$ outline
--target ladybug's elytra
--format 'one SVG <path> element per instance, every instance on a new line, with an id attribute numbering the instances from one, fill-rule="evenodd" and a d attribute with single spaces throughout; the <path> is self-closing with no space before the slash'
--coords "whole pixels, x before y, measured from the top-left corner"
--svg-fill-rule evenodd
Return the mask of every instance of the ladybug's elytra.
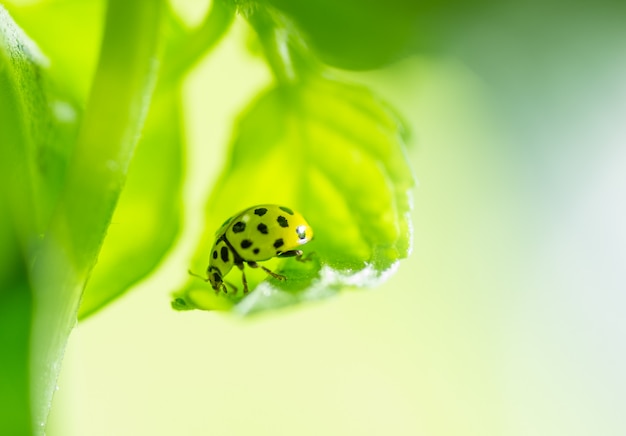
<path id="1" fill-rule="evenodd" d="M 228 219 L 216 233 L 216 238 L 211 253 L 209 262 L 204 280 L 209 282 L 216 292 L 222 290 L 227 293 L 224 278 L 235 265 L 242 271 L 243 293 L 249 292 L 244 271 L 244 264 L 254 268 L 260 267 L 267 273 L 276 279 L 285 280 L 285 276 L 273 272 L 267 268 L 257 263 L 275 257 L 294 257 L 298 260 L 303 260 L 302 253 L 298 248 L 311 240 L 313 236 L 313 230 L 301 214 L 287 207 L 271 204 L 265 204 L 248 208 Z"/>

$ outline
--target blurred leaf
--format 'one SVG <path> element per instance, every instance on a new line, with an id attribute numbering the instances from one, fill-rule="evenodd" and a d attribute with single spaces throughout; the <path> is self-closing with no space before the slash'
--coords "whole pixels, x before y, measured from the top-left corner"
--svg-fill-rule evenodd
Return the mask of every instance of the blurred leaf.
<path id="1" fill-rule="evenodd" d="M 187 30 L 175 14 L 170 14 L 170 33 L 161 75 L 164 83 L 177 84 L 202 57 L 212 50 L 225 34 L 232 24 L 235 14 L 235 7 L 227 0 L 216 0 L 211 2 L 210 8 L 207 12 L 202 23 L 191 31 Z"/>
<path id="2" fill-rule="evenodd" d="M 125 188 L 121 195 L 96 265 L 84 293 L 79 311 L 79 318 L 83 319 L 123 293 L 132 285 L 154 269 L 174 241 L 179 229 L 182 181 L 182 147 L 183 137 L 179 88 L 171 88 L 166 92 L 157 92 L 146 122 L 143 135 L 137 147 L 137 151 L 130 168 Z"/>
<path id="3" fill-rule="evenodd" d="M 190 278 L 186 285 L 175 294 L 174 308 L 230 309 L 243 313 L 273 308 L 301 301 L 323 298 L 334 293 L 343 285 L 373 285 L 410 252 L 411 235 L 408 215 L 413 179 L 403 152 L 402 128 L 394 114 L 367 89 L 318 78 L 310 78 L 296 85 L 275 87 L 262 95 L 240 119 L 230 151 L 230 157 L 207 205 L 206 229 L 192 263 L 193 272 L 205 272 L 215 232 L 223 221 L 231 215 L 254 204 L 273 203 L 294 207 L 305 216 L 315 231 L 315 239 L 305 247 L 305 251 L 314 252 L 312 261 L 303 263 L 291 259 L 270 261 L 269 265 L 289 278 L 284 282 L 269 280 L 245 298 L 216 296 L 210 287 L 196 278 Z M 264 273 L 247 268 L 251 289 L 266 277 Z"/>
<path id="4" fill-rule="evenodd" d="M 281 0 L 265 0 L 270 4 L 293 19 L 305 33 L 312 47 L 325 62 L 337 67 L 351 69 L 369 69 L 379 67 L 394 60 L 407 53 L 413 42 L 418 15 L 427 15 L 431 6 L 422 2 L 402 0 L 388 0 L 384 2 L 373 0 L 351 0 L 335 1 L 331 0 L 305 1 Z"/>
<path id="5" fill-rule="evenodd" d="M 49 67 L 50 74 L 57 83 L 61 87 L 76 100 L 82 102 L 86 100 L 97 63 L 104 22 L 102 18 L 104 16 L 107 2 L 103 0 L 48 0 L 44 1 L 19 3 L 12 5 L 8 3 L 7 7 L 18 24 L 51 60 Z"/>
<path id="6" fill-rule="evenodd" d="M 7 180 L 11 181 L 11 189 L 7 191 L 9 204 L 13 209 L 23 243 L 30 244 L 27 240 L 43 233 L 54 208 L 57 197 L 62 185 L 76 127 L 75 118 L 64 118 L 59 110 L 75 115 L 74 107 L 56 94 L 48 70 L 49 60 L 13 21 L 6 11 L 0 5 L 0 69 L 3 84 L 1 104 L 6 113 L 2 120 L 4 138 L 3 145 L 4 158 L 1 162 L 6 165 Z"/>
<path id="7" fill-rule="evenodd" d="M 76 321 L 76 310 L 87 278 L 96 258 L 123 183 L 150 94 L 160 32 L 160 4 L 153 1 L 126 2 L 111 0 L 107 12 L 107 24 L 100 61 L 76 140 L 73 127 L 78 117 L 72 106 L 55 95 L 55 88 L 45 89 L 45 85 L 52 83 L 47 60 L 0 7 L 2 57 L 0 62 L 2 121 L 10 124 L 2 127 L 2 169 L 8 201 L 29 272 L 33 303 L 29 369 L 33 430 L 37 434 L 43 433 L 67 338 Z"/>
<path id="8" fill-rule="evenodd" d="M 54 110 L 57 98 L 50 90 L 50 77 L 47 70 L 48 60 L 14 22 L 0 4 L 0 145 L 0 291 L 0 347 L 2 354 L 0 375 L 0 434 L 31 434 L 33 427 L 31 407 L 31 388 L 35 374 L 31 369 L 31 325 L 34 309 L 27 268 L 35 254 L 36 246 L 50 216 L 63 181 L 63 175 L 67 162 L 74 124 L 58 119 Z"/>
<path id="9" fill-rule="evenodd" d="M 29 357 L 29 341 L 32 304 L 30 291 L 27 281 L 11 282 L 0 282 L 0 346 L 3 356 L 0 360 L 0 432 L 4 435 L 26 435 L 31 434 L 30 394 L 29 389 L 30 384 Z"/>
<path id="10" fill-rule="evenodd" d="M 96 265 L 84 293 L 78 315 L 82 320 L 125 292 L 154 269 L 169 249 L 178 234 L 181 216 L 182 164 L 184 142 L 181 85 L 181 81 L 195 62 L 213 48 L 229 28 L 234 15 L 234 7 L 222 0 L 213 3 L 202 24 L 190 33 L 173 14 L 168 14 L 166 26 L 167 40 L 159 82 L 128 177 L 125 187 L 114 215 Z"/>
<path id="11" fill-rule="evenodd" d="M 0 187 L 0 349 L 2 356 L 0 360 L 0 435 L 26 435 L 31 433 L 30 397 L 29 392 L 29 343 L 32 303 L 31 294 L 27 281 L 26 268 L 23 255 L 12 220 L 2 187 Z M 5 187 L 7 181 L 3 176 L 7 174 L 3 172 L 0 176 L 0 183 Z M 0 140 L 7 139 L 0 131 Z M 0 118 L 3 114 L 2 105 L 0 105 Z"/>

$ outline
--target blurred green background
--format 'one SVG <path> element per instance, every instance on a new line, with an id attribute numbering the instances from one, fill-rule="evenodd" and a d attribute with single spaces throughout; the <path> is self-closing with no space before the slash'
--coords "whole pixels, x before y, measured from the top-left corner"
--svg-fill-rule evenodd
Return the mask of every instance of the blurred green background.
<path id="1" fill-rule="evenodd" d="M 189 256 L 200 233 L 205 196 L 216 179 L 234 118 L 256 92 L 271 80 L 265 66 L 245 49 L 248 29 L 240 19 L 216 52 L 192 73 L 186 87 L 188 152 L 185 197 L 187 213 L 182 239 L 157 273 L 128 294 L 77 327 L 71 335 L 47 433 L 54 436 L 114 435 L 344 435 L 623 435 L 626 431 L 623 406 L 626 402 L 624 294 L 626 287 L 626 132 L 626 29 L 622 5 L 608 1 L 590 5 L 547 3 L 545 7 L 502 4 L 450 35 L 444 50 L 420 52 L 379 71 L 339 75 L 369 85 L 400 110 L 414 135 L 408 155 L 419 183 L 414 193 L 414 252 L 387 283 L 370 291 L 345 291 L 334 299 L 247 319 L 201 311 L 173 312 L 169 305 L 169 293 L 185 280 Z"/>

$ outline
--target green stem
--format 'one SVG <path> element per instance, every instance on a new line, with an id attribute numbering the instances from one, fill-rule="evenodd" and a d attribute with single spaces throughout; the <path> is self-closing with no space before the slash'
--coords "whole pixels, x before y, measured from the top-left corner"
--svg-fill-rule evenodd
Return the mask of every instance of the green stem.
<path id="1" fill-rule="evenodd" d="M 183 42 L 176 44 L 174 49 L 169 50 L 166 54 L 160 81 L 167 84 L 175 83 L 200 59 L 207 53 L 214 48 L 230 27 L 234 18 L 235 8 L 231 1 L 224 0 L 215 0 L 201 25 L 185 38 Z"/>
<path id="2" fill-rule="evenodd" d="M 109 0 L 100 59 L 84 114 L 72 160 L 69 165 L 65 185 L 45 236 L 31 268 L 31 275 L 34 292 L 34 305 L 31 353 L 31 389 L 33 410 L 34 432 L 41 435 L 48 414 L 68 335 L 76 323 L 76 314 L 81 295 L 102 243 L 119 196 L 121 192 L 154 85 L 156 59 L 159 53 L 165 0 Z"/>

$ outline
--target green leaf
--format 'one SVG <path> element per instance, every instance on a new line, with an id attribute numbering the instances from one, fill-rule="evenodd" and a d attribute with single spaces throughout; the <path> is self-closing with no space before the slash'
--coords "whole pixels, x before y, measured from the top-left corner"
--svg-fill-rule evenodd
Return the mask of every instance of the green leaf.
<path id="1" fill-rule="evenodd" d="M 72 0 L 70 1 L 51 1 L 21 2 L 7 7 L 18 24 L 51 60 L 48 68 L 49 74 L 61 88 L 83 104 L 86 99 L 97 64 L 104 23 L 102 18 L 105 14 L 107 4 L 106 0 Z"/>
<path id="2" fill-rule="evenodd" d="M 310 45 L 324 62 L 341 68 L 352 69 L 372 69 L 396 60 L 401 56 L 406 55 L 413 44 L 417 28 L 418 17 L 429 14 L 432 5 L 417 1 L 397 0 L 378 1 L 372 0 L 344 0 L 340 1 L 328 0 L 306 1 L 280 0 L 266 0 L 262 3 L 269 4 L 288 16 L 303 30 Z"/>
<path id="3" fill-rule="evenodd" d="M 295 85 L 281 85 L 267 91 L 251 106 L 238 123 L 227 163 L 208 203 L 206 211 L 206 228 L 192 262 L 192 270 L 197 273 L 206 270 L 215 231 L 229 215 L 256 204 L 275 203 L 292 207 L 302 213 L 314 229 L 315 237 L 304 249 L 313 254 L 310 262 L 298 262 L 293 259 L 269 261 L 268 267 L 287 276 L 288 281 L 266 280 L 263 271 L 245 269 L 252 287 L 263 281 L 257 290 L 245 297 L 216 295 L 208 285 L 193 276 L 174 296 L 173 307 L 177 309 L 191 308 L 233 310 L 244 314 L 326 297 L 336 292 L 344 285 L 366 286 L 375 284 L 396 266 L 398 260 L 409 255 L 411 240 L 409 213 L 413 178 L 405 159 L 402 126 L 389 108 L 366 89 L 329 80 L 312 77 Z"/>
<path id="4" fill-rule="evenodd" d="M 154 83 L 154 67 L 158 54 L 163 2 L 141 1 L 129 3 L 113 0 L 109 4 L 101 54 L 90 96 L 81 120 L 71 107 L 55 95 L 46 59 L 0 6 L 0 118 L 4 124 L 0 127 L 1 150 L 0 163 L 4 193 L 29 275 L 18 281 L 32 285 L 33 307 L 29 358 L 32 429 L 37 435 L 43 432 L 68 334 L 76 323 L 77 308 L 85 283 L 97 256 L 122 187 Z M 73 124 L 65 126 L 67 112 L 73 113 L 81 124 L 75 142 Z"/>
<path id="5" fill-rule="evenodd" d="M 0 6 L 0 73 L 2 77 L 2 130 L 3 158 L 0 165 L 5 165 L 3 173 L 10 183 L 11 189 L 7 191 L 7 197 L 15 218 L 22 243 L 29 244 L 28 239 L 42 234 L 51 215 L 62 184 L 76 127 L 76 123 L 63 117 L 54 109 L 62 108 L 75 115 L 72 104 L 52 92 L 52 81 L 47 70 L 50 61 L 13 21 L 6 11 Z"/>
<path id="6" fill-rule="evenodd" d="M 131 286 L 154 269 L 172 244 L 179 231 L 181 209 L 182 171 L 182 135 L 181 100 L 179 88 L 168 88 L 168 91 L 157 91 L 145 124 L 144 131 L 128 174 L 126 185 L 114 214 L 98 260 L 83 296 L 79 312 L 79 319 L 83 319 L 123 293 Z"/>
<path id="7" fill-rule="evenodd" d="M 235 15 L 235 7 L 227 0 L 216 0 L 211 2 L 211 7 L 207 12 L 202 23 L 190 32 L 183 28 L 177 18 L 172 16 L 171 23 L 171 30 L 163 67 L 161 74 L 163 83 L 178 84 L 180 80 L 198 61 L 215 47 L 230 27 Z"/>
<path id="8" fill-rule="evenodd" d="M 0 362 L 0 435 L 26 435 L 31 433 L 31 423 L 29 385 L 29 342 L 32 305 L 31 293 L 27 282 L 26 267 L 16 231 L 13 225 L 9 206 L 6 201 L 5 192 L 0 187 L 0 247 L 0 348 L 2 355 Z M 8 181 L 0 173 L 0 183 L 4 184 Z M 0 117 L 2 114 L 2 105 L 0 105 Z M 7 138 L 0 133 L 3 140 Z"/>
<path id="9" fill-rule="evenodd" d="M 173 243 L 179 231 L 181 215 L 181 202 L 183 173 L 182 166 L 184 141 L 181 82 L 187 72 L 198 59 L 214 48 L 230 26 L 234 15 L 234 8 L 224 1 L 220 0 L 213 3 L 202 24 L 190 32 L 172 14 L 168 14 L 167 33 L 167 46 L 154 97 L 128 177 L 125 188 L 121 196 L 96 265 L 84 293 L 78 315 L 81 321 L 127 291 L 134 284 L 146 276 L 157 266 Z"/>
<path id="10" fill-rule="evenodd" d="M 35 415 L 44 413 L 43 410 L 31 411 L 31 403 L 40 400 L 39 392 L 31 392 L 31 387 L 39 381 L 39 374 L 31 369 L 33 351 L 29 342 L 32 335 L 31 323 L 35 315 L 36 308 L 27 271 L 36 254 L 36 247 L 51 215 L 61 187 L 75 125 L 55 112 L 61 104 L 68 112 L 74 109 L 51 90 L 51 81 L 47 70 L 48 60 L 15 23 L 4 8 L 0 5 L 0 145 L 0 249 L 0 345 L 3 357 L 1 365 L 0 434 L 30 434 L 43 428 L 33 422 Z"/>

